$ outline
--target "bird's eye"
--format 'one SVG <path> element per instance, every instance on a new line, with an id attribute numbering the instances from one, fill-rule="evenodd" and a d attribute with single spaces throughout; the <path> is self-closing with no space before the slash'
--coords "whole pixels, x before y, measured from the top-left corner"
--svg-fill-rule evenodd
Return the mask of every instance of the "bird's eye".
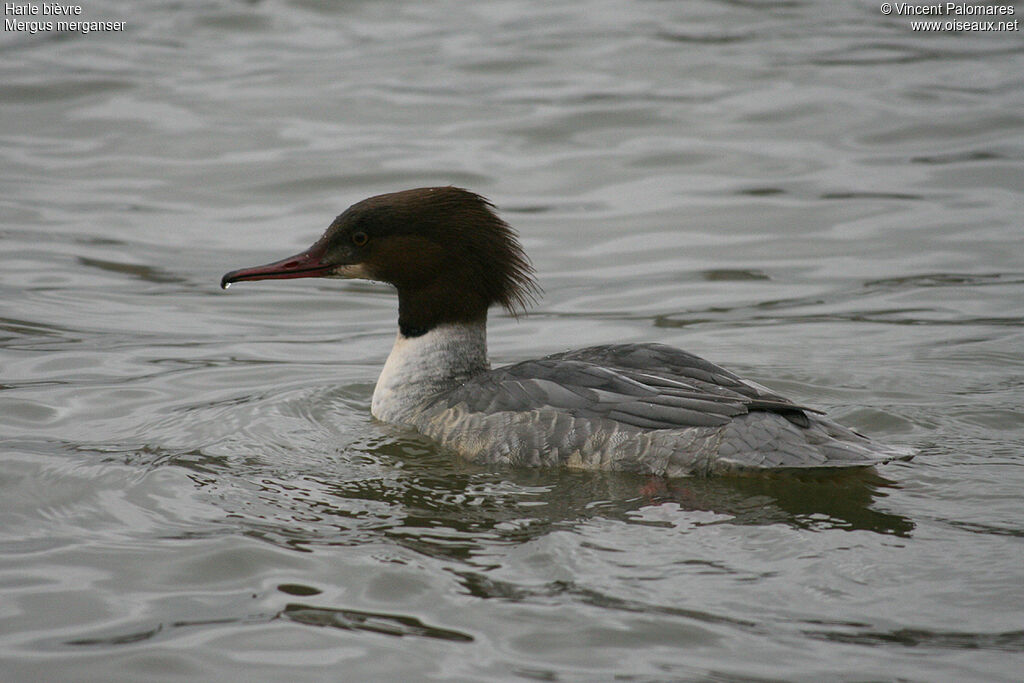
<path id="1" fill-rule="evenodd" d="M 351 237 L 353 244 L 359 247 L 364 246 L 368 241 L 368 235 L 364 232 L 358 231 L 353 233 Z"/>

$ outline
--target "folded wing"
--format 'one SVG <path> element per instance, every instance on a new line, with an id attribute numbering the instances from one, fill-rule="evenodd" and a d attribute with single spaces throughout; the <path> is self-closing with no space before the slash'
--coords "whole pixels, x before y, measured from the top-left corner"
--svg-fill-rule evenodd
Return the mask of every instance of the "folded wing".
<path id="1" fill-rule="evenodd" d="M 814 412 L 694 355 L 668 346 L 652 344 L 626 344 L 586 348 L 507 366 L 449 392 L 445 397 L 450 408 L 460 404 L 472 412 L 527 411 L 544 406 L 580 418 L 604 418 L 632 428 L 649 430 L 723 426 L 736 417 L 754 411 L 775 412 L 799 427 L 808 427 L 807 411 Z"/>

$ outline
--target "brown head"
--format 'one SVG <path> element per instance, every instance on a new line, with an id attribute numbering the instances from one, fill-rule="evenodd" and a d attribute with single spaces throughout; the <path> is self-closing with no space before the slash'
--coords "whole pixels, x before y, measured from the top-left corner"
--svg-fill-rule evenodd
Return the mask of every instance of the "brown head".
<path id="1" fill-rule="evenodd" d="M 489 306 L 498 303 L 514 314 L 525 309 L 539 291 L 532 275 L 532 268 L 513 230 L 495 214 L 493 206 L 485 198 L 455 186 L 414 189 L 372 197 L 357 203 L 338 216 L 315 244 L 300 254 L 270 264 L 233 271 L 223 276 L 221 287 L 248 280 L 312 277 L 358 278 L 382 281 L 395 285 L 399 296 L 399 326 L 405 336 L 417 336 L 442 323 L 484 321 Z"/>

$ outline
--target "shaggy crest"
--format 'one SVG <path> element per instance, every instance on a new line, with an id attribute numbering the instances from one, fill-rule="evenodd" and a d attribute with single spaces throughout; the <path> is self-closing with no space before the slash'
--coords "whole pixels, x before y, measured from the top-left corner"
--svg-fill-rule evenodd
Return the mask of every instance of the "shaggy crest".
<path id="1" fill-rule="evenodd" d="M 535 302 L 540 290 L 533 276 L 533 269 L 513 229 L 496 215 L 493 204 L 483 197 L 462 188 L 448 186 L 413 189 L 371 197 L 353 205 L 335 220 L 325 237 L 335 239 L 339 232 L 365 231 L 371 238 L 390 237 L 392 243 L 406 252 L 399 254 L 392 250 L 385 255 L 389 258 L 372 257 L 374 274 L 397 287 L 400 293 L 429 285 L 438 277 L 459 277 L 485 300 L 484 305 L 499 304 L 516 316 Z"/>

